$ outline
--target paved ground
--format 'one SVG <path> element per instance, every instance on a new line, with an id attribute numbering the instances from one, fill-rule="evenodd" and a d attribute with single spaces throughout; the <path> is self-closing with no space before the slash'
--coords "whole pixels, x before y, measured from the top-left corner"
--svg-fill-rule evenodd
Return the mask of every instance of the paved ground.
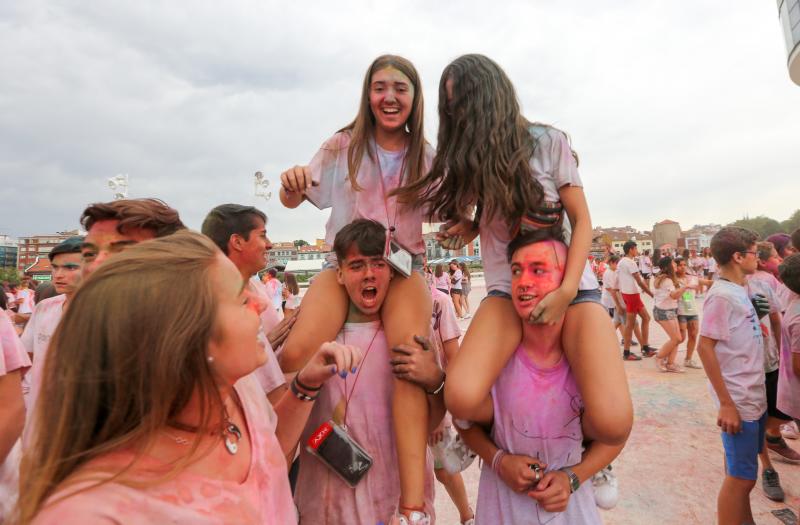
<path id="1" fill-rule="evenodd" d="M 601 512 L 606 524 L 620 525 L 667 524 L 715 524 L 716 496 L 723 477 L 722 449 L 716 424 L 716 411 L 707 388 L 707 382 L 703 370 L 690 370 L 683 374 L 669 374 L 657 372 L 651 359 L 625 363 L 635 409 L 635 421 L 632 433 L 625 449 L 614 465 L 620 486 L 620 501 L 615 509 Z M 776 460 L 773 454 L 773 462 L 781 477 L 783 487 L 787 494 L 787 502 L 778 504 L 766 499 L 758 486 L 753 492 L 751 499 L 757 524 L 781 524 L 771 511 L 789 507 L 796 512 L 800 505 L 800 465 L 792 465 Z M 436 502 L 437 522 L 443 525 L 459 524 L 458 515 L 444 488 L 437 484 Z M 471 504 L 476 501 L 479 473 L 477 461 L 463 474 Z M 485 293 L 481 283 L 475 280 L 470 298 L 473 312 Z M 654 321 L 651 326 L 651 346 L 659 346 L 665 339 L 665 334 Z M 800 441 L 789 441 L 790 445 L 800 451 Z M 466 329 L 469 321 L 462 321 L 462 329 Z M 683 348 L 678 357 L 683 360 Z"/>

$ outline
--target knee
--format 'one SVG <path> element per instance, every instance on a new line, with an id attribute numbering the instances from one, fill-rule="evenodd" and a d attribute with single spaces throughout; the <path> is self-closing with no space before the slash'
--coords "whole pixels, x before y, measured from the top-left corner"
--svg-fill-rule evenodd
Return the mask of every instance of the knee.
<path id="1" fill-rule="evenodd" d="M 435 468 L 434 471 L 435 476 L 438 482 L 442 484 L 446 484 L 449 478 L 448 477 L 446 469 L 442 468 Z"/>
<path id="2" fill-rule="evenodd" d="M 445 406 L 452 416 L 459 419 L 470 420 L 474 418 L 483 400 L 477 392 L 473 392 L 462 384 L 451 382 L 445 382 Z"/>

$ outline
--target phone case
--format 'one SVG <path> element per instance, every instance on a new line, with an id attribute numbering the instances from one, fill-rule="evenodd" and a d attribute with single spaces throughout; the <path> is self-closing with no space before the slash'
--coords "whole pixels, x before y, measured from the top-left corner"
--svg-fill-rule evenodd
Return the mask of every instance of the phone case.
<path id="1" fill-rule="evenodd" d="M 346 483 L 352 487 L 356 486 L 372 466 L 373 460 L 369 454 L 356 442 L 351 438 L 345 429 L 332 421 L 328 421 L 322 424 L 310 437 L 305 448 L 324 463 Z"/>

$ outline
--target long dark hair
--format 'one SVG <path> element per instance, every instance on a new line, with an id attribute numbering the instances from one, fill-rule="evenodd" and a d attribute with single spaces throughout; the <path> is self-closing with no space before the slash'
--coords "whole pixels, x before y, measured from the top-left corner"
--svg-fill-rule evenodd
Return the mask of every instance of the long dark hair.
<path id="1" fill-rule="evenodd" d="M 382 55 L 375 59 L 369 67 L 363 81 L 359 110 L 354 120 L 339 131 L 349 133 L 351 137 L 348 149 L 348 177 L 354 191 L 362 190 L 357 181 L 357 176 L 364 153 L 376 162 L 370 143 L 375 134 L 375 118 L 370 107 L 370 88 L 373 74 L 389 67 L 396 69 L 409 78 L 414 90 L 412 106 L 406 125 L 410 140 L 406 155 L 406 163 L 408 176 L 405 180 L 410 184 L 418 182 L 424 174 L 426 141 L 424 135 L 424 103 L 421 83 L 417 70 L 409 60 L 396 55 Z"/>
<path id="2" fill-rule="evenodd" d="M 415 205 L 422 206 L 429 205 L 431 215 L 449 219 L 465 216 L 472 204 L 481 204 L 482 214 L 489 218 L 500 216 L 510 223 L 515 223 L 529 207 L 540 205 L 543 198 L 543 187 L 534 177 L 529 163 L 535 149 L 535 141 L 529 130 L 531 123 L 522 116 L 514 87 L 504 71 L 492 60 L 482 55 L 472 54 L 459 57 L 443 70 L 439 87 L 439 128 L 437 152 L 428 175 L 415 183 L 410 183 L 396 192 L 403 202 L 421 196 Z M 452 99 L 448 101 L 448 81 L 452 84 Z"/>
<path id="3" fill-rule="evenodd" d="M 673 257 L 667 256 L 659 259 L 658 265 L 661 271 L 655 280 L 655 287 L 658 289 L 663 281 L 668 278 L 673 282 L 675 288 L 679 288 L 679 283 L 675 274 L 675 271 L 672 264 L 673 262 Z"/>

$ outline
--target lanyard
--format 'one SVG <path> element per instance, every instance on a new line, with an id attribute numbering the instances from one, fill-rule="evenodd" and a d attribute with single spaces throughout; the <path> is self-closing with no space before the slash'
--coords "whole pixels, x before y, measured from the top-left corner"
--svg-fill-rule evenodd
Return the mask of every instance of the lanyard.
<path id="1" fill-rule="evenodd" d="M 374 342 L 383 325 L 379 324 L 373 335 L 369 345 L 365 353 L 357 372 L 349 395 L 347 393 L 347 377 L 344 378 L 344 385 L 343 392 L 345 399 L 345 406 L 343 420 L 343 426 L 347 429 L 347 413 L 351 398 L 352 398 L 358 379 L 364 367 Z M 343 344 L 346 344 L 346 331 L 342 331 Z"/>
<path id="2" fill-rule="evenodd" d="M 397 207 L 396 205 L 393 220 L 390 221 L 388 203 L 388 197 L 385 185 L 382 167 L 378 150 L 377 144 L 373 139 L 373 145 L 375 156 L 375 160 L 377 164 L 379 172 L 379 179 L 383 196 L 385 210 L 388 224 L 389 237 L 393 235 L 397 218 Z M 407 157 L 407 148 L 404 146 L 403 154 L 403 158 L 400 169 L 399 179 L 396 188 L 392 188 L 393 190 L 400 187 L 402 184 L 405 173 L 405 168 Z"/>

